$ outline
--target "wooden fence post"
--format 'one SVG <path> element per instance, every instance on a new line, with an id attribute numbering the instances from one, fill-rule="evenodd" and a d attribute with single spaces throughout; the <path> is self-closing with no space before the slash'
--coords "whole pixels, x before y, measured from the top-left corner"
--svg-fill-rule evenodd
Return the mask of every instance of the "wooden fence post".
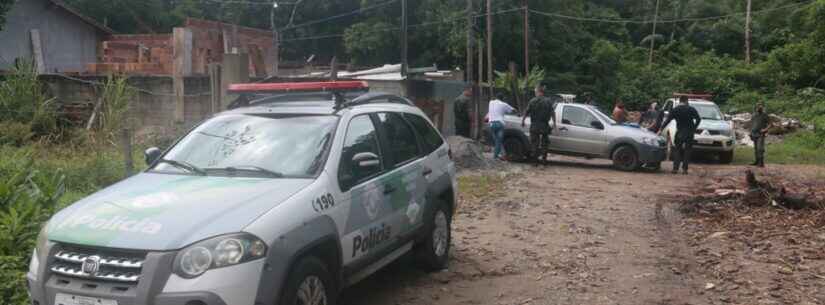
<path id="1" fill-rule="evenodd" d="M 120 138 L 122 152 L 123 150 L 125 171 L 127 177 L 132 175 L 134 171 L 134 164 L 132 154 L 132 131 L 128 128 L 122 128 Z"/>

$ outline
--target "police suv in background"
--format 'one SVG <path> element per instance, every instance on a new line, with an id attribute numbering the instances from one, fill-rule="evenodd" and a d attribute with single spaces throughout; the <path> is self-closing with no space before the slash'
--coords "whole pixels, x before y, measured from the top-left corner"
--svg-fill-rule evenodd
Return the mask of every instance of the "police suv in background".
<path id="1" fill-rule="evenodd" d="M 688 96 L 689 100 L 689 105 L 697 110 L 702 119 L 695 132 L 693 148 L 694 154 L 706 154 L 719 156 L 718 157 L 720 163 L 729 164 L 733 160 L 736 143 L 734 124 L 732 120 L 728 115 L 724 115 L 716 104 L 709 100 L 710 95 L 690 94 L 675 94 L 676 98 L 668 99 L 662 107 L 662 111 L 667 115 L 671 109 L 678 105 L 678 96 Z M 663 127 L 665 137 L 667 141 L 668 154 L 671 155 L 672 147 L 675 140 L 675 135 L 677 130 L 675 120 L 667 126 Z"/>
<path id="2" fill-rule="evenodd" d="M 360 280 L 410 251 L 424 268 L 435 270 L 445 268 L 448 262 L 453 212 L 457 196 L 455 170 L 447 144 L 425 115 L 404 98 L 390 94 L 368 93 L 365 82 L 327 82 L 319 83 L 245 84 L 231 86 L 230 90 L 240 96 L 231 109 L 201 123 L 165 152 L 153 147 L 145 152 L 149 169 L 79 201 L 53 216 L 40 234 L 26 277 L 33 305 L 131 305 L 136 304 L 181 305 L 335 304 L 339 290 Z"/>

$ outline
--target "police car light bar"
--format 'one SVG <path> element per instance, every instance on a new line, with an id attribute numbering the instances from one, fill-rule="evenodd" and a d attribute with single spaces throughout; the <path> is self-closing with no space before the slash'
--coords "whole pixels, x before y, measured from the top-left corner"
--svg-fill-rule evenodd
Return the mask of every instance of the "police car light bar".
<path id="1" fill-rule="evenodd" d="M 301 92 L 330 92 L 361 91 L 366 90 L 369 88 L 367 83 L 363 81 L 335 81 L 331 82 L 304 82 L 282 83 L 259 83 L 233 84 L 229 86 L 228 91 L 232 93 L 274 93 Z"/>
<path id="2" fill-rule="evenodd" d="M 709 99 L 713 97 L 713 95 L 712 94 L 702 93 L 679 93 L 675 92 L 674 94 L 673 92 L 673 96 L 677 98 L 684 96 L 689 98 L 700 99 Z"/>

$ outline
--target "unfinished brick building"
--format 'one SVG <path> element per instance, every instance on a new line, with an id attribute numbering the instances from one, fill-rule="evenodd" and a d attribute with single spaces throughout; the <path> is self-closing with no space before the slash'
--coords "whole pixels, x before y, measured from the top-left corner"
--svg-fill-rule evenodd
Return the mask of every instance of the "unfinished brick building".
<path id="1" fill-rule="evenodd" d="M 93 74 L 118 73 L 146 75 L 174 75 L 174 57 L 178 54 L 186 67 L 182 68 L 185 75 L 204 75 L 208 73 L 208 64 L 222 62 L 224 53 L 249 53 L 249 69 L 251 76 L 264 76 L 273 74 L 274 64 L 277 55 L 273 46 L 273 32 L 200 19 L 187 18 L 183 28 L 175 28 L 175 33 L 180 33 L 178 45 L 181 49 L 179 54 L 175 52 L 175 34 L 158 34 L 112 35 L 100 44 L 99 55 L 99 62 L 87 65 L 87 73 Z"/>

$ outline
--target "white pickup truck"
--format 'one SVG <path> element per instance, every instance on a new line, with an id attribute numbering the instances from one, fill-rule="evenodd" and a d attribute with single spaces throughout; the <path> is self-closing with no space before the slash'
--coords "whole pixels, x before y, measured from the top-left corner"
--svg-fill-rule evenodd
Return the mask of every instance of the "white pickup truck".
<path id="1" fill-rule="evenodd" d="M 713 154 L 717 155 L 721 163 L 728 164 L 732 162 L 736 143 L 733 121 L 727 115 L 723 115 L 718 106 L 714 103 L 705 99 L 693 98 L 689 98 L 689 105 L 697 110 L 702 120 L 695 133 L 694 140 L 693 151 L 699 154 Z M 663 134 L 667 140 L 668 155 L 670 155 L 676 132 L 676 123 L 674 119 L 668 126 L 663 127 Z M 678 104 L 678 100 L 673 98 L 666 101 L 662 109 L 667 116 L 670 110 Z"/>

